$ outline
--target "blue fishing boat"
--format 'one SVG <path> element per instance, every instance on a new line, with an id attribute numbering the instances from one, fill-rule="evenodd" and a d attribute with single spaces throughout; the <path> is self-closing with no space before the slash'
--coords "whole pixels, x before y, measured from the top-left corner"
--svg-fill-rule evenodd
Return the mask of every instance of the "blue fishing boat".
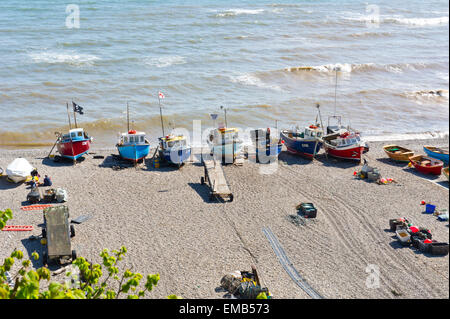
<path id="1" fill-rule="evenodd" d="M 132 129 L 130 131 L 129 118 L 129 107 L 127 102 L 127 124 L 128 130 L 126 133 L 122 133 L 119 138 L 118 143 L 116 144 L 119 154 L 123 159 L 132 161 L 137 162 L 146 157 L 149 153 L 150 148 L 150 144 L 146 137 L 145 132 L 138 132 Z"/>
<path id="2" fill-rule="evenodd" d="M 280 134 L 282 140 L 286 146 L 288 152 L 308 158 L 312 159 L 320 150 L 323 144 L 321 139 L 323 135 L 323 129 L 318 125 L 309 125 L 311 126 L 305 127 L 304 131 L 299 131 L 298 129 L 292 130 L 282 130 Z"/>
<path id="3" fill-rule="evenodd" d="M 191 147 L 188 145 L 186 136 L 182 135 L 167 135 L 167 136 L 159 138 L 160 145 L 159 146 L 160 158 L 169 163 L 175 165 L 179 167 L 185 163 L 189 159 L 191 155 Z"/>
<path id="4" fill-rule="evenodd" d="M 424 146 L 423 148 L 426 153 L 428 156 L 442 161 L 445 165 L 449 165 L 449 150 L 431 146 Z"/>
<path id="5" fill-rule="evenodd" d="M 140 160 L 145 158 L 149 153 L 150 148 L 150 144 L 146 137 L 144 132 L 138 132 L 134 130 L 129 130 L 128 132 L 122 133 L 116 146 L 118 150 L 120 156 L 124 159 L 136 162 Z"/>

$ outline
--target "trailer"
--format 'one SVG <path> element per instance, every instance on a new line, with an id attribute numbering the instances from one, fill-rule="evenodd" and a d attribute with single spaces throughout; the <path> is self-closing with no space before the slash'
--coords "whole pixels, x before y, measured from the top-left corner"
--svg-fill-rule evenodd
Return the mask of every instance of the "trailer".
<path id="1" fill-rule="evenodd" d="M 210 187 L 210 200 L 212 200 L 220 198 L 227 201 L 232 202 L 233 200 L 233 195 L 230 190 L 223 171 L 220 161 L 214 159 L 210 160 L 203 160 L 204 168 L 204 176 L 201 177 L 201 184 L 203 185 L 206 183 L 208 183 Z"/>
<path id="2" fill-rule="evenodd" d="M 45 208 L 43 212 L 44 224 L 42 231 L 42 237 L 46 239 L 46 245 L 47 251 L 43 251 L 43 264 L 46 265 L 51 262 L 55 262 L 61 264 L 61 265 L 69 263 L 77 258 L 76 251 L 71 249 L 71 238 L 75 236 L 75 230 L 73 225 L 69 225 L 69 211 L 67 206 L 63 205 L 59 206 L 56 206 Z"/>

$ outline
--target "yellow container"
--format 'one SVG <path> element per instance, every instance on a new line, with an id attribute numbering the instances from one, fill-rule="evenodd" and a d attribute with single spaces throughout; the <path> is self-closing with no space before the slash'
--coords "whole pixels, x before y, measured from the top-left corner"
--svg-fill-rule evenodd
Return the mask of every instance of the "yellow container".
<path id="1" fill-rule="evenodd" d="M 159 168 L 160 166 L 159 159 L 155 158 L 153 162 L 155 168 Z"/>

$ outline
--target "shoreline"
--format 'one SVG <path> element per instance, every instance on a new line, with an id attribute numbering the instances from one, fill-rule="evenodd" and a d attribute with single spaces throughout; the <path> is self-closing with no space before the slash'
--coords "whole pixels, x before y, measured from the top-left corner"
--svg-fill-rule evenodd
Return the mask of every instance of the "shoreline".
<path id="1" fill-rule="evenodd" d="M 449 139 L 450 133 L 447 129 L 447 131 L 437 131 L 433 132 L 429 131 L 416 133 L 418 132 L 401 133 L 395 134 L 391 133 L 378 135 L 363 135 L 362 137 L 368 142 L 383 142 L 387 141 L 396 142 L 407 142 L 413 140 L 430 140 Z M 53 143 L 23 143 L 15 144 L 9 143 L 11 144 L 0 144 L 0 152 L 5 151 L 37 151 L 46 149 L 50 149 L 53 145 Z M 92 149 L 102 150 L 117 149 L 113 146 L 109 146 L 104 142 L 96 145 L 95 136 L 91 148 Z M 152 144 L 157 143 L 158 137 L 150 137 Z M 204 142 L 201 146 L 197 144 L 192 147 L 204 147 L 208 145 Z M 251 142 L 246 139 L 244 145 L 248 145 Z M 151 147 L 155 147 L 155 145 L 151 145 Z"/>
<path id="2" fill-rule="evenodd" d="M 186 298 L 223 298 L 226 293 L 219 290 L 220 280 L 225 274 L 238 270 L 250 270 L 250 265 L 255 264 L 263 282 L 277 299 L 302 299 L 310 297 L 295 284 L 283 268 L 262 231 L 264 227 L 270 227 L 283 247 L 289 259 L 304 279 L 323 297 L 336 299 L 449 298 L 449 256 L 431 257 L 399 245 L 393 233 L 388 231 L 390 218 L 407 217 L 415 224 L 430 229 L 434 239 L 448 243 L 449 233 L 448 222 L 439 222 L 435 216 L 424 214 L 420 201 L 424 200 L 442 209 L 449 209 L 448 183 L 443 175 L 437 178 L 421 175 L 404 165 L 391 162 L 383 152 L 382 145 L 396 141 L 370 142 L 370 151 L 365 155 L 370 165 L 378 168 L 383 176 L 395 179 L 399 184 L 380 185 L 353 178 L 353 172 L 360 169 L 360 164 L 326 158 L 322 151 L 313 162 L 282 152 L 276 170 L 266 173 L 267 166 L 246 161 L 243 166 L 226 165 L 223 171 L 235 199 L 230 204 L 208 202 L 208 186 L 199 184 L 204 168 L 198 163 L 188 164 L 180 170 L 163 166 L 156 170 L 149 159 L 139 168 L 112 169 L 114 148 L 92 148 L 96 155 L 103 155 L 104 159 L 96 159 L 91 155 L 75 166 L 45 160 L 48 150 L 0 150 L 0 166 L 5 168 L 17 155 L 24 155 L 41 174 L 47 174 L 53 179 L 53 186 L 67 189 L 69 198 L 66 204 L 70 210 L 71 218 L 89 214 L 94 218 L 75 226 L 77 234 L 71 242 L 79 255 L 95 262 L 101 262 L 99 254 L 103 248 L 116 249 L 123 245 L 128 251 L 120 268 L 128 266 L 141 273 L 160 273 L 162 279 L 148 298 L 164 298 L 171 293 Z M 11 224 L 34 225 L 32 232 L 0 232 L 0 261 L 16 248 L 22 250 L 27 258 L 35 249 L 40 255 L 43 248 L 39 242 L 26 240 L 31 235 L 41 235 L 42 211 L 24 212 L 20 208 L 29 190 L 23 185 L 9 184 L 3 176 L 0 180 L 0 201 L 4 207 L 13 209 Z M 317 219 L 303 226 L 293 224 L 289 216 L 296 214 L 295 206 L 301 202 L 313 202 L 318 209 Z M 448 138 L 401 141 L 403 145 L 421 154 L 424 143 L 448 148 Z M 380 271 L 380 287 L 375 289 L 366 287 L 368 265 L 377 265 Z M 57 275 L 52 280 L 64 280 L 64 275 Z M 39 259 L 33 266 L 42 267 Z"/>

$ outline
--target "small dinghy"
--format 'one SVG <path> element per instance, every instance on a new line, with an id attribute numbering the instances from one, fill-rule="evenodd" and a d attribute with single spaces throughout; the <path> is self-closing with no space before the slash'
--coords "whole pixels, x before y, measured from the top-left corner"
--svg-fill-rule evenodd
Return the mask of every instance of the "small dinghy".
<path id="1" fill-rule="evenodd" d="M 191 155 L 191 148 L 187 142 L 187 137 L 183 135 L 174 135 L 170 134 L 166 136 L 158 138 L 160 142 L 159 146 L 160 158 L 165 161 L 176 166 L 180 167 L 187 161 L 188 161 Z"/>
<path id="2" fill-rule="evenodd" d="M 429 157 L 422 155 L 415 155 L 417 156 L 410 157 L 410 161 L 413 166 L 420 172 L 425 174 L 440 175 L 444 164 L 443 163 L 442 161 Z"/>
<path id="3" fill-rule="evenodd" d="M 427 155 L 431 157 L 439 160 L 443 162 L 444 162 L 445 165 L 449 165 L 449 153 L 448 149 L 444 149 L 436 147 L 430 146 L 424 146 L 423 148 Z"/>
<path id="4" fill-rule="evenodd" d="M 14 161 L 9 164 L 6 170 L 6 172 L 8 179 L 9 180 L 16 183 L 24 182 L 30 175 L 31 177 L 31 171 L 34 169 L 32 165 L 24 158 L 16 158 Z"/>
<path id="5" fill-rule="evenodd" d="M 409 162 L 409 158 L 413 156 L 414 156 L 414 152 L 406 148 L 396 145 L 385 145 L 383 148 L 385 152 L 392 160 L 400 162 Z"/>
<path id="6" fill-rule="evenodd" d="M 450 180 L 449 177 L 449 167 L 447 167 L 443 169 L 443 174 L 446 176 L 447 180 Z"/>

